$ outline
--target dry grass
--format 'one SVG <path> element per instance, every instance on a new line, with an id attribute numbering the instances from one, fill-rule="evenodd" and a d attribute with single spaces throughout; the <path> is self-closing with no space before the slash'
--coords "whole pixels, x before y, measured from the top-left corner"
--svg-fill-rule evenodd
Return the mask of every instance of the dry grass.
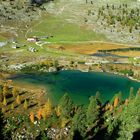
<path id="1" fill-rule="evenodd" d="M 97 53 L 98 50 L 106 50 L 113 49 L 122 48 L 126 48 L 130 47 L 130 46 L 112 43 L 106 43 L 100 42 L 102 43 L 98 42 L 95 42 L 91 43 L 87 43 L 71 44 L 67 44 L 63 45 L 64 47 L 64 51 L 72 52 L 73 53 L 86 54 L 90 54 Z M 50 45 L 52 46 L 48 46 L 51 48 L 59 49 L 60 45 Z"/>
<path id="2" fill-rule="evenodd" d="M 140 51 L 129 51 L 125 52 L 114 52 L 111 54 L 121 55 L 119 56 L 124 56 L 135 57 L 139 57 L 140 55 Z"/>

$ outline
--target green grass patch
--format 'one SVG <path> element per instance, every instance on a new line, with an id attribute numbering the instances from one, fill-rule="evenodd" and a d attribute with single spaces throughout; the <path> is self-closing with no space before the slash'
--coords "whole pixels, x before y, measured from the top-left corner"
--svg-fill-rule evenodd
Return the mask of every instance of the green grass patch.
<path id="1" fill-rule="evenodd" d="M 77 24 L 69 23 L 61 18 L 50 16 L 46 16 L 48 17 L 43 17 L 42 22 L 38 23 L 34 23 L 37 24 L 32 27 L 32 31 L 29 32 L 27 36 L 29 37 L 32 36 L 48 36 L 52 35 L 54 37 L 46 40 L 53 43 L 58 43 L 69 42 L 69 43 L 81 41 L 85 41 L 100 40 L 104 40 L 106 39 L 105 35 L 96 33 L 91 30 L 86 29 L 86 27 L 75 25 Z"/>

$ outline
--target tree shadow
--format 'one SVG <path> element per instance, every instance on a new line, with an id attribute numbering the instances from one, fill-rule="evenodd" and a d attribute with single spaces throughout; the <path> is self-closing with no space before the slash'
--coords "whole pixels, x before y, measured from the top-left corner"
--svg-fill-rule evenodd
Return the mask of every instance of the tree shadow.
<path id="1" fill-rule="evenodd" d="M 75 130 L 74 133 L 73 140 L 83 140 L 83 138 L 78 130 Z"/>
<path id="2" fill-rule="evenodd" d="M 132 140 L 138 140 L 139 137 L 140 139 L 140 130 L 137 130 L 139 131 L 135 131 L 133 134 L 133 136 Z"/>

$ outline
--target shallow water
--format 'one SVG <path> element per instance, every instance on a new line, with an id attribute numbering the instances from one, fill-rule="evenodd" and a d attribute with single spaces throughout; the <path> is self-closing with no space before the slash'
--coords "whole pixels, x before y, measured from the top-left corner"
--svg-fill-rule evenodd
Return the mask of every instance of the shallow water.
<path id="1" fill-rule="evenodd" d="M 68 93 L 75 103 L 80 104 L 87 104 L 88 100 L 91 95 L 95 95 L 96 91 L 99 91 L 104 102 L 111 99 L 114 95 L 120 91 L 122 92 L 123 96 L 123 98 L 128 98 L 129 94 L 130 87 L 134 87 L 136 94 L 136 92 L 140 86 L 140 82 L 133 81 L 123 76 L 116 75 L 107 73 L 95 72 L 90 72 L 70 71 L 59 71 L 61 72 L 53 73 L 46 73 L 34 74 L 36 73 L 28 74 L 18 74 L 11 78 L 15 80 L 15 81 L 20 82 L 30 83 L 34 85 L 41 85 L 45 86 L 49 97 L 55 103 L 57 103 L 64 93 Z"/>

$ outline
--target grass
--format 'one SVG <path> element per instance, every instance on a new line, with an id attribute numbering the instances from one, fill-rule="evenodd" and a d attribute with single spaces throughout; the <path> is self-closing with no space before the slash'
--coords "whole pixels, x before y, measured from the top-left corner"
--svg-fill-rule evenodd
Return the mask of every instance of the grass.
<path id="1" fill-rule="evenodd" d="M 42 18 L 42 22 L 36 26 L 32 28 L 32 32 L 30 32 L 28 33 L 28 37 L 33 36 L 46 36 L 53 35 L 54 37 L 50 39 L 46 40 L 53 43 L 59 43 L 66 42 L 70 43 L 82 41 L 100 40 L 104 40 L 106 39 L 104 35 L 103 34 L 99 34 L 87 29 L 86 30 L 86 26 L 81 26 L 71 23 L 69 23 L 62 18 L 60 18 L 52 16 L 43 16 Z"/>
<path id="2" fill-rule="evenodd" d="M 120 55 L 120 56 L 124 56 L 135 57 L 139 57 L 140 55 L 140 51 L 129 51 L 125 52 L 113 52 L 113 54 Z"/>
<path id="3" fill-rule="evenodd" d="M 126 45 L 117 44 L 102 42 L 93 42 L 89 43 L 85 43 L 69 44 L 63 44 L 66 52 L 68 52 L 80 54 L 90 54 L 97 53 L 98 51 L 98 50 L 113 49 L 122 48 L 126 48 L 124 47 L 128 48 L 128 46 Z M 50 46 L 53 48 L 57 48 L 59 46 Z"/>

